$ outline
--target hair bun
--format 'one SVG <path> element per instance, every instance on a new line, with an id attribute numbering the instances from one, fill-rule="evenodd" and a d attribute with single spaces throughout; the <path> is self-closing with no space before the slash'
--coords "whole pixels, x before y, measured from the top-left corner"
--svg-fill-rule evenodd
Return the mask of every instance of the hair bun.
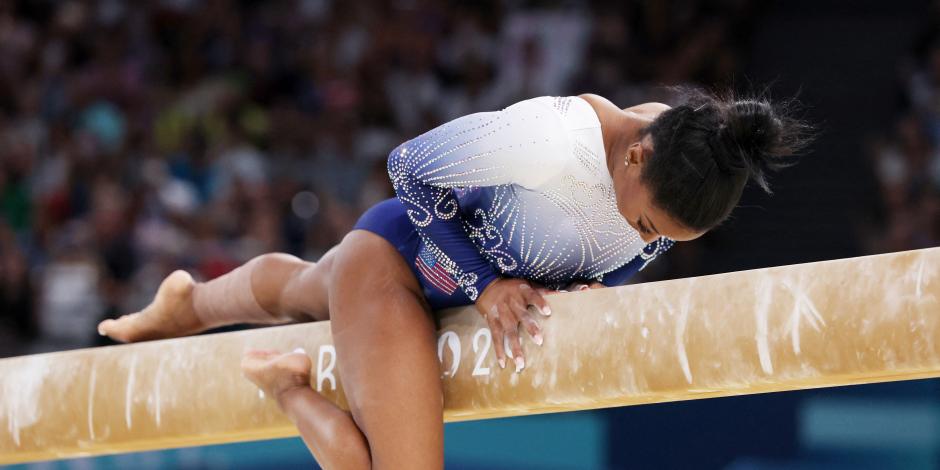
<path id="1" fill-rule="evenodd" d="M 783 157 L 797 153 L 812 137 L 812 125 L 792 116 L 795 106 L 793 100 L 773 103 L 763 96 L 738 98 L 730 93 L 712 94 L 696 88 L 677 87 L 682 103 L 659 115 L 642 133 L 652 137 L 652 154 L 642 169 L 641 179 L 652 190 L 652 202 L 685 227 L 695 231 L 707 231 L 725 220 L 738 202 L 749 179 L 755 181 L 770 193 L 766 178 L 767 171 L 788 165 Z"/>
<path id="2" fill-rule="evenodd" d="M 740 99 L 721 102 L 721 115 L 717 138 L 718 142 L 728 152 L 715 152 L 731 160 L 724 163 L 732 168 L 746 169 L 750 178 L 768 192 L 770 191 L 766 176 L 768 170 L 775 170 L 789 165 L 781 158 L 796 153 L 804 144 L 805 140 L 802 136 L 805 126 L 798 121 L 793 120 L 777 110 L 770 102 L 764 99 Z"/>

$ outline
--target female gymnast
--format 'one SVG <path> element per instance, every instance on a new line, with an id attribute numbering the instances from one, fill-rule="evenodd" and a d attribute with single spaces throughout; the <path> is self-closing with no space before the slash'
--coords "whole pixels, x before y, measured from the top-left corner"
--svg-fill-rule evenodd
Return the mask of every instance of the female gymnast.
<path id="1" fill-rule="evenodd" d="M 543 342 L 538 322 L 528 310 L 550 315 L 544 294 L 571 285 L 598 287 L 619 285 L 677 241 L 693 240 L 723 221 L 735 206 L 749 177 L 766 190 L 765 171 L 780 166 L 778 158 L 793 153 L 801 143 L 802 124 L 764 98 L 737 100 L 686 89 L 684 104 L 674 108 L 651 102 L 624 109 L 599 96 L 541 97 L 523 101 L 496 112 L 475 113 L 446 123 L 393 149 L 387 167 L 397 196 L 368 209 L 348 235 L 315 264 L 284 254 L 265 254 L 211 282 L 197 283 L 184 271 L 175 271 L 163 281 L 152 304 L 140 312 L 100 323 L 98 332 L 119 341 L 135 341 L 184 335 L 235 323 L 275 324 L 303 320 L 329 320 L 350 412 L 339 409 L 310 388 L 311 360 L 303 352 L 248 351 L 241 364 L 245 375 L 281 405 L 322 467 L 333 469 L 399 468 L 432 469 L 443 467 L 443 397 L 432 310 L 474 303 L 491 330 L 498 365 L 507 366 L 504 340 L 510 345 L 515 373 L 525 368 L 520 329 L 538 346 Z"/>

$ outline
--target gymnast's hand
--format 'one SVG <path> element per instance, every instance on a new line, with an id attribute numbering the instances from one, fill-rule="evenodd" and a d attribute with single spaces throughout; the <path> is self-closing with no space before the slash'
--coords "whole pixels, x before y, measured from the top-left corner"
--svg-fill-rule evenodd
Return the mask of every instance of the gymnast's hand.
<path id="1" fill-rule="evenodd" d="M 534 288 L 525 279 L 503 278 L 492 282 L 485 288 L 476 301 L 476 307 L 486 320 L 493 337 L 493 342 L 500 367 L 506 367 L 506 343 L 510 347 L 516 368 L 518 373 L 526 366 L 518 326 L 522 325 L 537 345 L 541 345 L 543 341 L 539 324 L 528 310 L 528 306 L 533 306 L 544 316 L 550 315 L 550 310 L 543 296 L 543 290 Z"/>
<path id="2" fill-rule="evenodd" d="M 599 289 L 607 287 L 603 284 L 595 281 L 590 282 L 590 284 L 586 284 L 583 282 L 575 282 L 565 287 L 562 291 L 565 292 L 575 292 L 587 290 L 592 289 Z"/>

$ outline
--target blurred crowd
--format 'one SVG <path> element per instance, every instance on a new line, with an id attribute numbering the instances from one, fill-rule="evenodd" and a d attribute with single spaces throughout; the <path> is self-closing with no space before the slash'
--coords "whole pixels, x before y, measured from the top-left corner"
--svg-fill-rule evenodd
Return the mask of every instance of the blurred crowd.
<path id="1" fill-rule="evenodd" d="M 940 1 L 932 4 L 928 29 L 916 39 L 909 57 L 899 61 L 899 86 L 900 108 L 893 125 L 880 135 L 872 136 L 866 144 L 880 191 L 880 204 L 863 233 L 863 240 L 869 253 L 877 253 L 940 246 Z"/>
<path id="2" fill-rule="evenodd" d="M 739 65 L 758 2 L 743 0 L 683 0 L 602 2 L 497 0 L 451 3 L 427 0 L 289 0 L 275 2 L 220 0 L 25 0 L 0 3 L 0 356 L 96 345 L 95 324 L 101 319 L 136 310 L 148 302 L 162 278 L 175 268 L 188 268 L 198 279 L 214 278 L 259 253 L 283 250 L 313 261 L 342 238 L 365 208 L 392 194 L 385 169 L 386 154 L 399 143 L 441 123 L 466 113 L 497 109 L 527 97 L 594 92 L 622 105 L 665 98 L 656 86 L 690 82 L 718 85 L 728 82 Z M 906 177 L 940 181 L 940 165 L 931 163 L 934 149 L 927 123 L 940 122 L 940 98 L 935 87 L 940 73 L 940 47 L 911 81 L 912 111 L 886 145 L 886 191 Z M 926 190 L 910 211 L 938 210 L 934 193 Z"/>

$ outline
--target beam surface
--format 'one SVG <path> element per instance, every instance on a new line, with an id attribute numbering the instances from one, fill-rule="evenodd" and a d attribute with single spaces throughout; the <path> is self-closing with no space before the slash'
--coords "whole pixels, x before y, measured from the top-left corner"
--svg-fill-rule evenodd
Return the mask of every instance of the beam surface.
<path id="1" fill-rule="evenodd" d="M 520 375 L 498 367 L 485 322 L 470 307 L 441 313 L 438 347 L 445 390 L 445 420 L 455 421 L 920 378 L 940 377 L 940 277 L 940 248 L 772 268 L 550 296 L 553 316 L 542 321 L 545 346 L 525 343 L 529 367 Z M 345 405 L 327 322 L 322 322 L 5 359 L 0 360 L 0 464 L 80 456 L 272 438 L 297 435 L 290 422 L 239 373 L 240 356 L 247 348 L 306 349 L 313 359 L 312 386 L 338 404 Z"/>

